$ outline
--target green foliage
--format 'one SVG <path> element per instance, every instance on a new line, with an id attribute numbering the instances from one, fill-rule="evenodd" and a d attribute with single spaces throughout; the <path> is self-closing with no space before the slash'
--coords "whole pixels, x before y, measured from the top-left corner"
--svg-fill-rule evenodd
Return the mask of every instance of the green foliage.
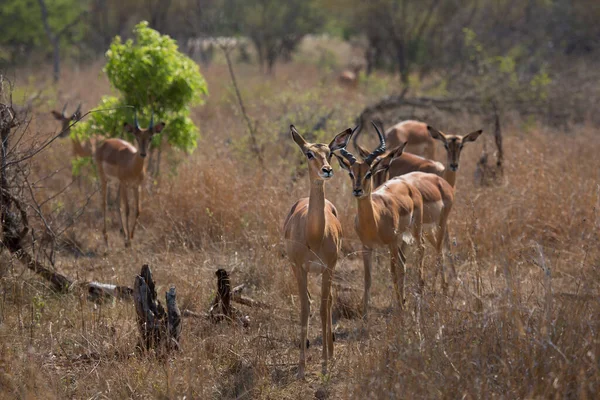
<path id="1" fill-rule="evenodd" d="M 114 87 L 121 92 L 126 103 L 137 108 L 141 108 L 151 105 L 156 110 L 178 110 L 190 105 L 202 104 L 202 96 L 207 94 L 206 82 L 200 73 L 198 65 L 186 56 L 178 51 L 176 42 L 171 38 L 148 27 L 148 23 L 144 21 L 134 27 L 135 42 L 131 39 L 123 43 L 119 35 L 115 38 L 106 54 L 108 61 L 104 70 L 109 80 Z"/>
<path id="2" fill-rule="evenodd" d="M 89 167 L 94 171 L 94 175 L 96 175 L 96 171 L 94 162 L 92 157 L 76 157 L 71 160 L 72 168 L 72 175 L 75 177 L 79 177 L 83 169 Z"/>
<path id="3" fill-rule="evenodd" d="M 134 122 L 134 109 L 138 109 L 138 118 L 141 126 L 147 126 L 152 112 L 155 122 L 162 121 L 167 123 L 163 133 L 154 137 L 153 145 L 157 147 L 162 141 L 164 132 L 170 145 L 189 152 L 196 148 L 199 132 L 189 116 L 190 106 L 203 103 L 203 96 L 208 94 L 206 83 L 196 63 L 178 51 L 176 42 L 169 37 L 149 28 L 147 22 L 140 22 L 134 29 L 135 41 L 130 39 L 123 43 L 117 35 L 106 54 L 108 61 L 104 70 L 112 86 L 120 92 L 121 97 L 105 96 L 99 105 L 85 122 L 77 124 L 72 130 L 72 135 L 82 140 L 98 134 L 110 137 L 122 137 L 124 133 L 122 127 L 125 121 Z"/>
<path id="4" fill-rule="evenodd" d="M 38 0 L 2 0 L 0 8 L 0 25 L 1 29 L 0 42 L 0 60 L 12 61 L 26 50 L 31 50 L 35 48 L 44 48 L 47 52 L 51 48 L 41 21 L 41 12 Z M 86 8 L 86 3 L 79 0 L 45 0 L 48 11 L 48 22 L 53 32 L 60 32 L 79 17 Z M 63 44 L 71 44 L 81 40 L 85 31 L 84 23 L 79 23 L 69 29 L 69 35 L 60 36 Z"/>
<path id="5" fill-rule="evenodd" d="M 548 73 L 542 68 L 535 74 L 529 74 L 521 73 L 518 68 L 520 64 L 525 64 L 519 62 L 525 56 L 522 48 L 518 45 L 513 46 L 505 55 L 499 56 L 490 55 L 478 39 L 476 33 L 468 28 L 463 28 L 464 42 L 474 69 L 474 79 L 471 83 L 483 100 L 488 102 L 511 101 L 540 102 L 547 99 L 547 90 L 551 82 Z"/>

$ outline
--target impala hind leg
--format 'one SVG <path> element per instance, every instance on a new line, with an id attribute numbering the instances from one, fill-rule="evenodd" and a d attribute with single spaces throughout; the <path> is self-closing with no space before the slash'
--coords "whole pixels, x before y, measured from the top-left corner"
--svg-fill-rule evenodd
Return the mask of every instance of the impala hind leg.
<path id="1" fill-rule="evenodd" d="M 307 339 L 308 329 L 308 322 L 310 310 L 310 305 L 308 300 L 307 283 L 307 270 L 302 267 L 302 265 L 294 265 L 294 274 L 297 281 L 301 306 L 300 325 L 300 352 L 298 370 L 297 379 L 304 379 L 306 360 Z"/>
<path id="2" fill-rule="evenodd" d="M 368 317 L 368 306 L 370 298 L 370 292 L 372 280 L 372 249 L 363 246 L 364 279 L 364 283 L 363 306 L 363 318 L 366 320 Z"/>
<path id="3" fill-rule="evenodd" d="M 405 299 L 404 285 L 405 283 L 405 265 L 400 254 L 400 248 L 396 245 L 392 245 L 390 248 L 390 253 L 391 257 L 390 264 L 390 270 L 395 292 L 398 305 L 401 311 L 404 309 Z"/>
<path id="4" fill-rule="evenodd" d="M 336 264 L 334 263 L 328 266 L 324 272 L 322 278 L 321 307 L 320 314 L 321 312 L 322 334 L 323 341 L 322 360 L 322 373 L 326 375 L 328 366 L 328 360 L 333 357 L 333 345 L 332 322 L 332 301 L 333 301 L 331 289 L 333 274 L 333 270 Z"/>

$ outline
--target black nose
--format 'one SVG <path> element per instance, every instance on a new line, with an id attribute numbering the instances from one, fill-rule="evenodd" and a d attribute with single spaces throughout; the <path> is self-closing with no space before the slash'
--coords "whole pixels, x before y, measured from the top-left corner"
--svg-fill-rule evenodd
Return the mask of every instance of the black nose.
<path id="1" fill-rule="evenodd" d="M 146 153 L 140 153 L 140 155 L 143 159 L 144 158 L 146 157 Z"/>
<path id="2" fill-rule="evenodd" d="M 323 166 L 322 168 L 322 172 L 327 175 L 331 175 L 333 171 L 331 166 Z"/>
<path id="3" fill-rule="evenodd" d="M 458 170 L 458 164 L 456 163 L 452 163 L 450 164 L 450 168 L 453 172 L 454 171 Z"/>
<path id="4" fill-rule="evenodd" d="M 363 192 L 363 190 L 361 189 L 354 189 L 353 191 L 353 195 L 356 197 L 362 196 Z"/>

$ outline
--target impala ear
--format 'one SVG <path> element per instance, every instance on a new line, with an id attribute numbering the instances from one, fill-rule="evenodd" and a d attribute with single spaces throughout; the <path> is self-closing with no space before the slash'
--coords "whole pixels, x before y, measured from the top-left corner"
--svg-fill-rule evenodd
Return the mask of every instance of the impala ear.
<path id="1" fill-rule="evenodd" d="M 307 143 L 293 125 L 290 125 L 290 132 L 293 139 L 300 148 L 304 149 Z"/>
<path id="2" fill-rule="evenodd" d="M 336 135 L 329 145 L 329 148 L 331 152 L 333 152 L 342 148 L 345 148 L 349 141 L 351 137 L 353 132 L 351 128 L 349 128 L 345 130 Z"/>
<path id="3" fill-rule="evenodd" d="M 341 168 L 346 170 L 349 171 L 350 171 L 350 163 L 344 158 L 335 154 L 334 154 Z"/>
<path id="4" fill-rule="evenodd" d="M 434 139 L 443 141 L 444 143 L 446 142 L 446 138 L 444 134 L 436 129 L 430 126 L 427 126 L 428 131 L 431 137 Z"/>
<path id="5" fill-rule="evenodd" d="M 123 125 L 125 131 L 130 133 L 135 134 L 136 130 L 136 128 L 132 125 L 127 122 L 126 121 Z"/>
<path id="6" fill-rule="evenodd" d="M 164 122 L 160 122 L 160 123 L 154 126 L 153 128 L 153 132 L 156 133 L 160 133 L 164 128 L 166 124 Z"/>
<path id="7" fill-rule="evenodd" d="M 60 112 L 53 110 L 52 109 L 51 113 L 54 117 L 54 118 L 58 120 L 62 120 L 63 118 L 62 114 Z"/>
<path id="8" fill-rule="evenodd" d="M 462 141 L 463 143 L 467 142 L 471 142 L 474 141 L 482 134 L 483 130 L 480 130 L 469 133 L 468 135 L 467 135 L 463 137 Z"/>

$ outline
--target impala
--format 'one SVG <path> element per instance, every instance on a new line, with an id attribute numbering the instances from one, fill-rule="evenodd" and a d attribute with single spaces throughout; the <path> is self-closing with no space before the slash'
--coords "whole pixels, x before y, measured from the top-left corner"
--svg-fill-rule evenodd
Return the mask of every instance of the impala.
<path id="1" fill-rule="evenodd" d="M 482 130 L 475 131 L 463 136 L 446 134 L 443 133 L 430 126 L 426 126 L 430 135 L 433 139 L 441 141 L 444 145 L 447 155 L 446 167 L 443 175 L 444 179 L 450 183 L 454 189 L 456 185 L 456 173 L 459 167 L 459 161 L 462 149 L 466 143 L 475 141 L 482 133 Z"/>
<path id="2" fill-rule="evenodd" d="M 81 118 L 81 102 L 78 106 L 75 112 L 70 116 L 66 116 L 65 113 L 68 102 L 63 108 L 62 113 L 54 110 L 51 112 L 55 119 L 61 121 L 62 125 L 62 129 L 59 135 L 62 138 L 66 137 L 70 135 L 70 126 Z M 90 140 L 82 142 L 75 138 L 71 137 L 72 147 L 72 154 L 76 157 L 92 157 L 94 153 L 94 142 Z"/>
<path id="3" fill-rule="evenodd" d="M 327 371 L 328 359 L 333 357 L 333 340 L 331 311 L 333 300 L 331 289 L 333 274 L 341 244 L 342 230 L 337 211 L 333 204 L 324 198 L 324 182 L 332 177 L 333 170 L 329 163 L 333 152 L 345 146 L 352 133 L 351 128 L 339 133 L 329 145 L 307 143 L 292 124 L 290 128 L 292 138 L 307 158 L 310 184 L 309 197 L 300 199 L 293 205 L 284 222 L 284 237 L 286 248 L 298 286 L 301 308 L 300 354 L 298 372 L 298 378 L 303 378 L 305 369 L 308 325 L 310 307 L 308 293 L 308 273 L 322 273 L 321 300 L 321 317 L 323 342 L 322 361 L 323 374 Z"/>
<path id="4" fill-rule="evenodd" d="M 391 149 L 395 148 L 406 142 L 405 152 L 421 156 L 434 161 L 436 155 L 435 142 L 428 132 L 427 124 L 418 121 L 410 120 L 406 120 L 395 125 L 388 129 L 385 134 L 386 146 Z M 357 148 L 357 141 L 360 130 L 354 135 L 353 143 Z"/>
<path id="5" fill-rule="evenodd" d="M 371 259 L 373 247 L 388 246 L 391 256 L 390 270 L 399 308 L 403 309 L 405 301 L 404 286 L 406 258 L 400 248 L 404 234 L 411 234 L 417 244 L 417 262 L 419 270 L 419 286 L 423 287 L 423 266 L 424 246 L 422 240 L 423 200 L 420 192 L 408 182 L 400 180 L 391 180 L 373 192 L 372 176 L 379 170 L 374 162 L 378 156 L 385 152 L 385 139 L 380 130 L 374 124 L 380 141 L 379 147 L 360 161 L 344 148 L 339 151 L 342 156 L 336 155 L 341 167 L 347 170 L 352 181 L 353 195 L 357 200 L 357 214 L 355 220 L 355 229 L 363 245 L 364 279 L 363 314 L 367 318 L 370 293 L 372 264 Z"/>
<path id="6" fill-rule="evenodd" d="M 354 88 L 358 85 L 360 75 L 360 71 L 363 67 L 360 65 L 355 65 L 341 72 L 338 77 L 338 80 L 341 85 Z"/>
<path id="7" fill-rule="evenodd" d="M 405 144 L 402 144 L 376 158 L 374 164 L 379 163 L 378 167 L 379 171 L 373 177 L 373 186 L 376 188 L 380 186 L 386 181 L 394 177 L 417 171 L 434 174 L 439 176 L 443 176 L 445 168 L 442 163 L 424 158 L 414 154 L 404 152 Z M 364 158 L 370 153 L 356 142 L 355 145 L 361 157 Z"/>
<path id="8" fill-rule="evenodd" d="M 97 149 L 95 153 L 95 158 L 101 185 L 103 217 L 103 234 L 106 246 L 108 247 L 108 238 L 106 224 L 107 194 L 107 178 L 118 180 L 119 184 L 120 201 L 118 207 L 121 224 L 125 238 L 125 246 L 128 247 L 133 238 L 137 220 L 141 211 L 141 191 L 147 168 L 147 161 L 146 156 L 153 135 L 162 131 L 166 123 L 161 122 L 154 127 L 152 114 L 149 127 L 145 129 L 140 128 L 136 111 L 135 118 L 135 126 L 125 122 L 124 129 L 133 134 L 138 145 L 138 149 L 125 140 L 113 138 L 105 140 Z M 127 194 L 127 187 L 133 188 L 135 208 L 133 224 L 130 231 L 129 226 L 129 205 Z M 125 214 L 123 219 L 122 207 L 124 204 Z"/>

